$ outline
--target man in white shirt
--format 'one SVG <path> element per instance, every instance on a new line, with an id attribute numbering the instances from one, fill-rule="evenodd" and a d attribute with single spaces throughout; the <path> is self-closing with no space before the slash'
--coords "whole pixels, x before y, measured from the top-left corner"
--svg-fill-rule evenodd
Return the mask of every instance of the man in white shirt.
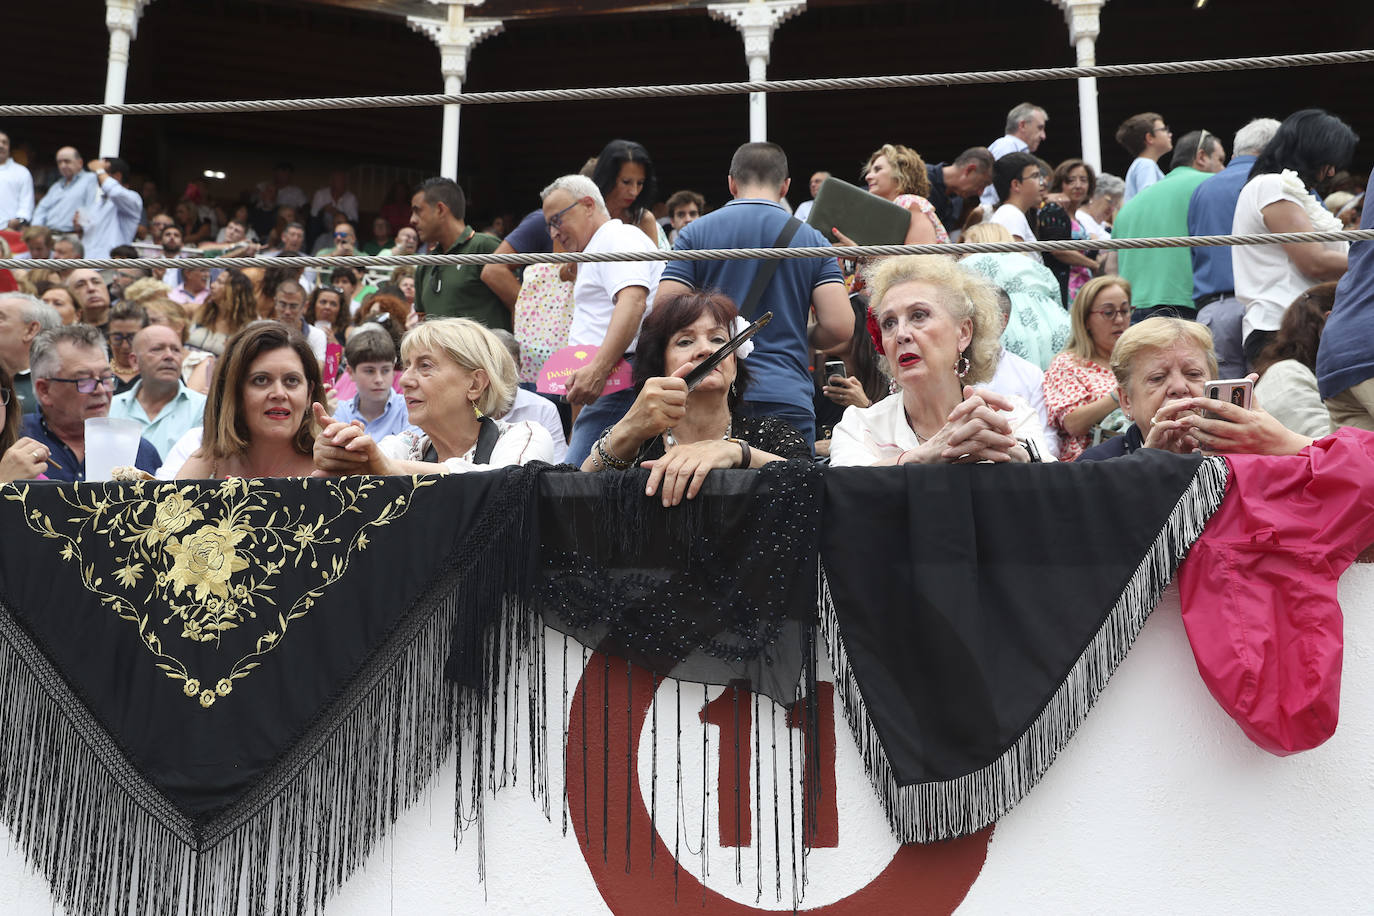
<path id="1" fill-rule="evenodd" d="M 0 224 L 12 230 L 18 230 L 30 221 L 34 207 L 34 198 L 32 176 L 26 167 L 12 160 L 10 156 L 10 137 L 0 131 Z"/>
<path id="2" fill-rule="evenodd" d="M 1035 412 L 1040 422 L 1042 437 L 1048 451 L 1057 460 L 1059 456 L 1059 437 L 1050 427 L 1044 393 L 1044 374 L 1038 366 L 1002 347 L 995 374 L 985 387 L 1002 395 L 1023 399 Z M 997 286 L 996 290 L 1001 317 L 1001 327 L 1004 332 L 1010 320 L 1013 304 L 1005 289 Z"/>
<path id="3" fill-rule="evenodd" d="M 142 216 L 143 202 L 140 194 L 123 186 L 129 170 L 127 163 L 118 158 L 92 160 L 87 166 L 96 179 L 98 187 L 89 205 L 80 209 L 78 228 L 81 232 L 86 258 L 108 258 L 112 248 L 130 243 L 133 239 Z"/>
<path id="4" fill-rule="evenodd" d="M 624 357 L 633 355 L 641 322 L 650 309 L 664 265 L 662 261 L 581 263 L 574 287 L 574 309 L 568 344 L 598 347 L 592 362 L 569 377 L 566 396 L 574 408 L 582 407 L 574 422 L 566 462 L 581 466 L 601 432 L 621 419 L 634 401 L 634 391 L 629 388 L 602 395 L 607 379 Z M 545 221 L 554 240 L 571 252 L 652 251 L 657 248 L 640 229 L 610 218 L 600 190 L 588 177 L 566 174 L 541 191 Z"/>
<path id="5" fill-rule="evenodd" d="M 556 464 L 562 464 L 568 448 L 567 440 L 558 407 L 549 398 L 523 387 L 517 387 L 514 401 L 509 411 L 498 418 L 512 424 L 526 420 L 533 421 L 548 430 L 553 444 L 553 459 Z M 491 330 L 511 354 L 516 366 L 520 366 L 521 354 L 521 345 L 511 332 L 499 328 Z"/>
<path id="6" fill-rule="evenodd" d="M 994 187 L 999 197 L 1005 200 L 990 217 L 990 221 L 1004 226 L 1010 231 L 1015 241 L 1038 241 L 1029 224 L 1026 214 L 1040 206 L 1046 189 L 1045 178 L 1038 159 L 1028 152 L 1010 153 L 998 160 L 994 172 Z M 1044 263 L 1040 252 L 1027 252 L 1028 256 L 1039 263 Z"/>
<path id="7" fill-rule="evenodd" d="M 1045 127 L 1048 117 L 1044 109 L 1029 102 L 1024 102 L 1011 109 L 1007 116 L 1004 136 L 989 144 L 988 149 L 996 161 L 1013 152 L 1035 152 L 1046 137 Z M 993 184 L 986 187 L 980 199 L 985 215 L 992 213 L 1000 200 Z"/>
<path id="8" fill-rule="evenodd" d="M 58 150 L 55 159 L 61 178 L 50 187 L 35 209 L 32 220 L 34 224 L 47 226 L 56 232 L 69 233 L 74 231 L 73 217 L 77 209 L 88 207 L 94 194 L 96 179 L 95 175 L 84 170 L 80 154 L 74 147 L 64 147 Z"/>
<path id="9" fill-rule="evenodd" d="M 331 176 L 329 185 L 316 191 L 311 202 L 311 217 L 321 217 L 321 222 L 327 227 L 333 226 L 333 212 L 343 213 L 350 222 L 356 223 L 358 219 L 358 203 L 355 195 L 348 188 L 348 176 L 346 171 L 334 171 Z"/>
<path id="10" fill-rule="evenodd" d="M 832 175 L 827 171 L 818 171 L 810 176 L 809 191 L 812 198 L 800 204 L 794 214 L 799 221 L 806 222 L 820 188 L 824 181 Z"/>

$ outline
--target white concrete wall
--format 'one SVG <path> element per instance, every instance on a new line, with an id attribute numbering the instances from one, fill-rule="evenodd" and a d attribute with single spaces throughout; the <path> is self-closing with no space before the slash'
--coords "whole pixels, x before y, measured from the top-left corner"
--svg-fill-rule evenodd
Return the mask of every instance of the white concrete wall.
<path id="1" fill-rule="evenodd" d="M 1347 636 L 1341 722 L 1334 739 L 1314 751 L 1281 760 L 1255 748 L 1212 700 L 1197 675 L 1179 616 L 1177 592 L 1171 589 L 1076 738 L 1025 802 L 998 824 L 958 913 L 1367 912 L 1374 888 L 1374 642 L 1374 564 L 1354 566 L 1340 582 Z M 606 905 L 572 830 L 561 833 L 559 802 L 563 775 L 556 744 L 551 750 L 552 821 L 546 819 L 524 787 L 499 794 L 487 808 L 487 882 L 477 881 L 475 832 L 455 851 L 452 834 L 453 768 L 450 764 L 329 906 L 329 916 L 387 913 L 464 914 L 659 912 L 662 906 Z M 838 847 L 811 852 L 804 909 L 845 901 L 846 910 L 872 914 L 911 912 L 911 887 L 948 879 L 948 869 L 925 873 L 888 864 L 897 851 L 842 719 L 836 728 L 840 840 Z M 782 823 L 784 885 L 781 901 L 773 893 L 771 779 L 765 771 L 763 820 L 753 834 L 764 846 L 764 893 L 756 904 L 755 848 L 742 850 L 742 885 L 735 884 L 734 850 L 719 848 L 711 816 L 707 907 L 699 893 L 681 898 L 682 912 L 723 913 L 791 909 L 788 827 Z M 0 911 L 21 916 L 54 912 L 44 881 L 28 870 L 13 844 L 0 844 Z M 695 850 L 700 827 L 700 731 L 693 725 L 683 743 L 685 837 Z M 669 694 L 660 691 L 659 830 L 672 846 L 671 794 L 675 751 L 665 719 L 672 710 Z M 640 744 L 640 790 L 649 796 L 648 731 Z M 554 716 L 559 714 L 561 671 L 549 664 Z M 887 868 L 886 884 L 876 883 L 860 908 L 856 894 Z M 693 717 L 702 695 L 694 686 L 683 715 Z M 683 853 L 683 868 L 699 876 L 700 860 Z M 647 865 L 641 836 L 635 854 L 636 869 Z M 671 862 L 660 857 L 655 867 L 670 872 Z"/>

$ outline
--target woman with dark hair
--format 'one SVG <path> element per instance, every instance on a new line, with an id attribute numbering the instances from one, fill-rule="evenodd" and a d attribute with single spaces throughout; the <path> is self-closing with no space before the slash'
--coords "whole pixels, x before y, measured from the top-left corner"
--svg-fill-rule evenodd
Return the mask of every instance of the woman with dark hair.
<path id="1" fill-rule="evenodd" d="M 315 288 L 309 296 L 305 311 L 305 321 L 321 329 L 332 341 L 341 347 L 345 342 L 344 330 L 348 325 L 348 319 L 343 310 L 343 293 L 333 287 L 321 285 Z"/>
<path id="2" fill-rule="evenodd" d="M 1328 435 L 1332 428 L 1330 415 L 1319 394 L 1316 369 L 1318 347 L 1326 321 L 1335 303 L 1337 282 L 1329 281 L 1306 290 L 1288 308 L 1275 338 L 1262 352 L 1254 367 L 1260 377 L 1255 386 L 1255 400 L 1291 431 L 1316 438 Z"/>
<path id="3" fill-rule="evenodd" d="M 22 418 L 22 406 L 13 384 L 11 375 L 0 365 L 0 484 L 37 478 L 47 466 L 49 447 L 33 439 L 19 435 Z"/>
<path id="4" fill-rule="evenodd" d="M 756 468 L 773 461 L 811 458 L 810 444 L 793 427 L 773 417 L 743 417 L 737 412 L 750 378 L 743 362 L 753 346 L 746 342 L 689 391 L 683 377 L 727 342 L 743 326 L 734 302 L 716 291 L 694 291 L 657 302 L 640 329 L 633 375 L 638 397 L 621 420 L 606 429 L 582 465 L 583 471 L 626 470 L 638 462 L 652 469 L 645 495 L 660 491 L 665 507 L 695 496 L 709 471 L 715 468 Z"/>
<path id="5" fill-rule="evenodd" d="M 831 430 L 841 419 L 844 409 L 851 406 L 865 408 L 889 395 L 890 378 L 880 369 L 878 353 L 867 329 L 869 310 L 868 298 L 861 294 L 852 294 L 850 299 L 855 321 L 853 334 L 847 342 L 824 352 L 823 356 L 843 359 L 847 376 L 827 376 L 814 399 L 818 433 L 816 447 L 818 455 L 828 455 Z"/>
<path id="6" fill-rule="evenodd" d="M 1050 186 L 1051 198 L 1040 207 L 1037 235 L 1040 240 L 1080 240 L 1088 238 L 1088 234 L 1075 215 L 1092 198 L 1096 185 L 1096 176 L 1092 166 L 1081 159 L 1068 159 L 1053 170 Z M 1062 305 L 1067 308 L 1080 288 L 1096 274 L 1100 274 L 1106 259 L 1106 253 L 1096 256 L 1087 252 L 1052 252 L 1045 262 L 1060 284 Z"/>
<path id="7" fill-rule="evenodd" d="M 218 363 L 206 402 L 201 445 L 175 475 L 179 480 L 230 477 L 284 477 L 307 476 L 314 470 L 313 447 L 317 430 L 310 405 L 325 402 L 325 392 L 318 361 L 302 336 L 278 321 L 264 321 L 251 324 L 229 339 L 222 358 Z"/>
<path id="8" fill-rule="evenodd" d="M 601 191 L 611 218 L 638 227 L 663 250 L 671 250 L 666 237 L 650 209 L 657 199 L 657 182 L 653 163 L 645 147 L 637 142 L 617 139 L 610 142 L 599 154 L 591 178 Z"/>
<path id="9" fill-rule="evenodd" d="M 257 318 L 252 281 L 237 267 L 229 267 L 221 270 L 210 284 L 210 291 L 206 301 L 198 308 L 186 340 L 189 346 L 218 355 L 222 354 L 229 338 Z"/>
<path id="10" fill-rule="evenodd" d="M 1305 232 L 1343 229 L 1341 221 L 1326 210 L 1312 194 L 1315 188 L 1351 162 L 1359 136 L 1342 120 L 1320 109 L 1306 109 L 1288 116 L 1259 156 L 1237 201 L 1233 226 L 1234 234 Z M 1243 326 L 1245 358 L 1252 365 L 1278 331 L 1286 308 L 1309 288 L 1322 281 L 1339 280 L 1347 269 L 1348 242 L 1318 242 L 1235 247 L 1232 251 L 1236 296 L 1245 308 Z"/>

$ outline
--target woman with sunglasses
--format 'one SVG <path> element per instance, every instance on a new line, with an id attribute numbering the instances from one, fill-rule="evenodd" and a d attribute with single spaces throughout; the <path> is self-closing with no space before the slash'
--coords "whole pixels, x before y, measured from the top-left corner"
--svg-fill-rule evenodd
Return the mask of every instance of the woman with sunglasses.
<path id="1" fill-rule="evenodd" d="M 1060 461 L 1073 461 L 1091 444 L 1091 430 L 1120 407 L 1116 378 L 1110 365 L 1117 340 L 1131 325 L 1131 291 L 1129 282 L 1122 277 L 1109 275 L 1092 279 L 1079 290 L 1070 313 L 1071 335 L 1067 346 L 1051 363 L 1044 377 L 1045 400 L 1050 425 L 1058 430 L 1061 444 Z"/>

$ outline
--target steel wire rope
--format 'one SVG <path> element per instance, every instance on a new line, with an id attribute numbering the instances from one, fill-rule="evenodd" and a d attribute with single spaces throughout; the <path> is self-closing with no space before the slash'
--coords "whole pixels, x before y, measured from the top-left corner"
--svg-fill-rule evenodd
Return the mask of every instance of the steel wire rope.
<path id="1" fill-rule="evenodd" d="M 316 268 L 423 265 L 513 265 L 643 261 L 759 260 L 828 257 L 860 258 L 926 254 L 956 255 L 982 253 L 1131 250 L 1182 247 L 1213 247 L 1341 241 L 1351 242 L 1374 241 L 1374 229 L 1286 233 L 1117 239 L 979 243 L 941 243 L 916 245 L 822 246 L 817 247 L 631 251 L 586 253 L 582 252 L 449 255 L 356 256 L 127 258 L 123 259 L 0 259 L 0 269 L 78 269 L 231 267 L 312 267 Z"/>
<path id="2" fill-rule="evenodd" d="M 99 104 L 55 104 L 0 105 L 0 117 L 42 117 L 108 115 L 150 115 L 418 107 L 453 104 L 473 105 L 706 96 L 764 92 L 773 93 L 903 88 L 1027 82 L 1085 78 L 1108 78 L 1255 70 L 1374 62 L 1374 49 L 1239 58 L 1108 65 L 859 77 L 651 85 L 570 89 L 521 90 L 468 93 L 319 98 Z"/>

